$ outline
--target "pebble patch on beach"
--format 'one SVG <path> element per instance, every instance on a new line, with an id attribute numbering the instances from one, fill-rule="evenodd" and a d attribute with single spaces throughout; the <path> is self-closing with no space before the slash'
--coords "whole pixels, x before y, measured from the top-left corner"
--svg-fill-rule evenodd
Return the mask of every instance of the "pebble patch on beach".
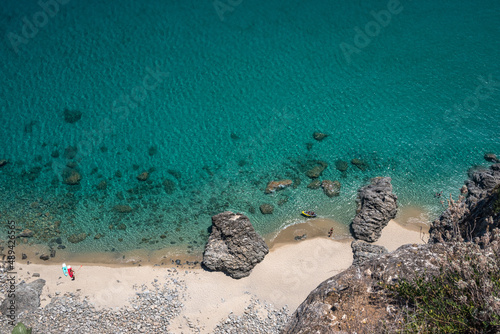
<path id="1" fill-rule="evenodd" d="M 44 307 L 40 307 L 32 313 L 18 315 L 18 321 L 22 321 L 27 327 L 32 327 L 34 333 L 107 333 L 209 333 L 208 329 L 196 325 L 188 321 L 189 326 L 181 328 L 173 328 L 172 320 L 182 315 L 183 305 L 188 288 L 183 280 L 179 278 L 179 272 L 174 268 L 166 270 L 166 283 L 160 284 L 157 279 L 149 285 L 133 286 L 137 293 L 129 306 L 118 309 L 96 309 L 88 299 L 74 293 L 56 294 L 52 297 L 51 302 Z M 217 325 L 213 333 L 279 333 L 289 317 L 289 312 L 287 308 L 278 309 L 257 299 L 252 299 L 242 315 L 231 314 Z M 13 329 L 7 322 L 6 317 L 0 316 L 0 333 L 10 333 Z M 0 285 L 1 294 L 0 301 L 5 298 L 6 286 Z M 0 271 L 0 282 L 5 282 L 5 274 Z"/>

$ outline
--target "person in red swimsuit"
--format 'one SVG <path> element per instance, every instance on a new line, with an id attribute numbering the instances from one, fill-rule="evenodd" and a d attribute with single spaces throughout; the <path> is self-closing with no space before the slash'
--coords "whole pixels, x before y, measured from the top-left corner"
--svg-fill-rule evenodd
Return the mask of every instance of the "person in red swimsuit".
<path id="1" fill-rule="evenodd" d="M 75 273 L 71 267 L 71 266 L 66 267 L 68 268 L 68 273 L 71 279 L 74 280 L 75 280 Z"/>

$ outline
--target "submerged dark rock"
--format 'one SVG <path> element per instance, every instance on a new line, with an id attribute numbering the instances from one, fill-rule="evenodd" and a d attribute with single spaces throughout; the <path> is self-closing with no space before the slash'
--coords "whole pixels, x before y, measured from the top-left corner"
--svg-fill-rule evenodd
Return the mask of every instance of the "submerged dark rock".
<path id="1" fill-rule="evenodd" d="M 274 207 L 272 205 L 268 204 L 262 204 L 259 208 L 262 214 L 272 214 L 274 210 Z"/>
<path id="2" fill-rule="evenodd" d="M 371 184 L 367 185 L 358 191 L 357 204 L 357 213 L 352 222 L 351 227 L 353 235 L 356 239 L 360 239 L 369 242 L 374 242 L 380 238 L 382 229 L 388 224 L 389 220 L 395 218 L 397 211 L 397 197 L 392 191 L 391 177 L 379 177 L 371 180 Z"/>
<path id="3" fill-rule="evenodd" d="M 268 247 L 262 238 L 257 234 L 248 218 L 244 215 L 227 211 L 212 217 L 212 231 L 204 250 L 203 259 L 203 265 L 211 270 L 217 271 L 221 271 L 234 278 L 240 278 L 248 276 L 255 265 L 262 261 L 269 251 Z"/>
<path id="4" fill-rule="evenodd" d="M 328 135 L 320 132 L 314 132 L 313 134 L 313 138 L 318 141 L 321 141 L 327 137 L 328 137 Z"/>
<path id="5" fill-rule="evenodd" d="M 80 183 L 81 179 L 82 178 L 80 174 L 76 169 L 67 167 L 63 171 L 62 177 L 63 179 L 63 183 L 67 184 L 68 185 L 77 185 Z"/>
<path id="6" fill-rule="evenodd" d="M 323 172 L 328 166 L 329 165 L 325 162 L 321 161 L 317 161 L 317 165 L 310 169 L 306 171 L 306 176 L 312 179 L 319 178 Z"/>
<path id="7" fill-rule="evenodd" d="M 345 172 L 348 168 L 349 165 L 348 164 L 346 161 L 339 160 L 335 162 L 335 165 L 336 169 L 342 172 Z"/>
<path id="8" fill-rule="evenodd" d="M 339 181 L 323 180 L 321 184 L 321 188 L 322 187 L 324 192 L 328 197 L 332 197 L 339 196 L 340 194 L 341 185 Z"/>
<path id="9" fill-rule="evenodd" d="M 63 115 L 64 113 L 64 119 L 66 123 L 70 123 L 71 124 L 75 123 L 80 120 L 82 116 L 82 112 L 81 112 L 77 110 L 73 110 L 65 109 Z"/>

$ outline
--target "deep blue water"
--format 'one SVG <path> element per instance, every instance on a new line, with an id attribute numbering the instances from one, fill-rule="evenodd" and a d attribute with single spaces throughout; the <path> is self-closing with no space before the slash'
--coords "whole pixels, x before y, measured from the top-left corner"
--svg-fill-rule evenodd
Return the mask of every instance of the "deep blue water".
<path id="1" fill-rule="evenodd" d="M 20 228 L 29 227 L 43 243 L 61 237 L 62 243 L 76 250 L 155 248 L 183 244 L 196 248 L 203 246 L 212 215 L 227 209 L 247 214 L 260 234 L 270 233 L 301 219 L 298 213 L 304 209 L 315 210 L 318 214 L 348 224 L 354 215 L 356 191 L 373 176 L 390 176 L 401 206 L 419 206 L 436 216 L 442 208 L 434 192 L 456 195 L 471 165 L 489 165 L 483 158 L 484 152 L 500 152 L 500 2 L 492 0 L 468 1 L 280 1 L 131 1 L 63 1 L 44 10 L 36 1 L 5 0 L 0 12 L 0 55 L 1 158 L 10 162 L 0 169 L 1 220 L 14 219 Z M 304 173 L 316 159 L 330 164 L 319 179 L 339 180 L 342 184 L 340 197 L 328 198 L 321 189 L 307 189 L 310 180 Z M 297 186 L 271 195 L 263 194 L 267 181 L 292 178 Z M 80 186 L 63 185 L 62 174 L 68 164 L 81 174 Z M 82 118 L 73 124 L 65 122 L 64 109 L 81 111 Z M 71 245 L 66 240 L 67 235 L 83 232 L 90 236 L 82 243 Z M 272 215 L 262 215 L 258 207 L 267 202 L 276 208 Z M 364 160 L 369 168 L 363 171 L 350 163 L 354 157 Z M 343 174 L 334 167 L 337 160 L 349 162 L 348 170 Z M 64 151 L 69 146 L 77 147 L 75 158 L 66 159 Z M 114 205 L 130 205 L 131 213 L 116 213 Z M 319 143 L 311 135 L 317 130 L 330 135 Z M 140 182 L 135 177 L 148 169 L 150 174 L 148 182 Z M 105 180 L 106 190 L 95 187 Z M 97 240 L 92 237 L 98 233 L 105 235 Z"/>

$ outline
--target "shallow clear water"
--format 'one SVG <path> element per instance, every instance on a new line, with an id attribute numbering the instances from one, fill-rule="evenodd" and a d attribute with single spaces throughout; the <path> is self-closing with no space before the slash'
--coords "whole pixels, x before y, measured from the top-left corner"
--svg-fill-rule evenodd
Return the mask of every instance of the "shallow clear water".
<path id="1" fill-rule="evenodd" d="M 456 194 L 472 165 L 489 165 L 483 158 L 485 151 L 500 154 L 500 3 L 496 1 L 401 1 L 355 1 L 257 1 L 225 2 L 227 12 L 218 12 L 213 2 L 185 1 L 69 1 L 44 17 L 37 2 L 8 0 L 0 10 L 2 61 L 0 65 L 0 121 L 2 125 L 0 159 L 9 159 L 9 164 L 0 168 L 1 206 L 2 220 L 14 219 L 20 228 L 29 227 L 43 243 L 61 237 L 62 243 L 78 251 L 164 247 L 188 243 L 193 248 L 203 247 L 212 215 L 227 209 L 247 214 L 259 233 L 269 233 L 300 220 L 299 211 L 308 209 L 346 224 L 354 217 L 356 190 L 374 176 L 390 176 L 401 206 L 419 206 L 437 216 L 441 206 L 433 193 Z M 320 179 L 340 180 L 342 187 L 340 197 L 329 198 L 319 189 L 307 189 L 310 180 L 304 173 L 315 159 L 329 163 Z M 299 179 L 302 183 L 272 195 L 263 194 L 268 181 L 284 178 Z M 61 176 L 69 161 L 74 163 L 82 178 L 78 186 L 63 185 Z M 351 161 L 354 157 L 364 160 L 369 167 L 364 171 L 351 164 L 345 174 L 335 169 L 336 160 Z M 64 108 L 81 111 L 82 118 L 73 124 L 64 121 Z M 84 232 L 89 235 L 85 241 L 74 245 L 65 241 L 68 235 Z M 275 206 L 273 215 L 262 215 L 258 207 L 265 202 Z M 318 143 L 311 135 L 317 130 L 330 136 Z M 67 146 L 77 147 L 75 158 L 64 158 Z M 114 205 L 130 205 L 131 213 L 117 213 Z M 135 177 L 149 169 L 149 181 L 140 183 Z M 27 21 L 39 20 L 38 32 L 30 31 Z M 106 180 L 106 190 L 95 187 Z M 374 20 L 377 13 L 384 26 Z M 390 19 L 383 14 L 392 9 Z"/>

